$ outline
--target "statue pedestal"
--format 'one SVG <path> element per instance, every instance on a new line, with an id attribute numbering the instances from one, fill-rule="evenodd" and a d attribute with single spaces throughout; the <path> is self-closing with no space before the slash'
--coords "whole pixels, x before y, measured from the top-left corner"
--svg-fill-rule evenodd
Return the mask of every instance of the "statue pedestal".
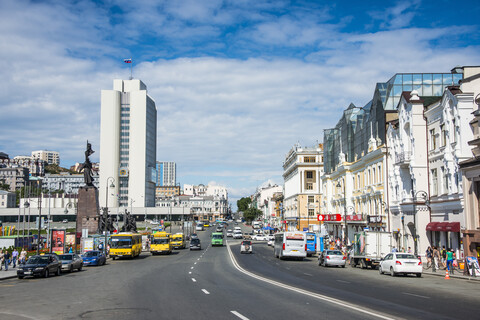
<path id="1" fill-rule="evenodd" d="M 76 224 L 77 232 L 80 232 L 84 229 L 88 229 L 88 234 L 96 234 L 98 230 L 99 215 L 99 211 L 98 190 L 94 187 L 87 186 L 79 188 L 78 196 L 77 215 L 77 219 Z"/>

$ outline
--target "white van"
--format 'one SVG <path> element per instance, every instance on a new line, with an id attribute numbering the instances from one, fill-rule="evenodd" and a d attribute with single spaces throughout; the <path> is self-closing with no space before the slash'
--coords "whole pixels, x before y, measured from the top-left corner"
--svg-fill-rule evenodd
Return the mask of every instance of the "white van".
<path id="1" fill-rule="evenodd" d="M 301 260 L 307 256 L 307 252 L 306 233 L 299 231 L 289 231 L 275 234 L 274 247 L 274 253 L 275 257 L 280 259 L 292 257 Z"/>

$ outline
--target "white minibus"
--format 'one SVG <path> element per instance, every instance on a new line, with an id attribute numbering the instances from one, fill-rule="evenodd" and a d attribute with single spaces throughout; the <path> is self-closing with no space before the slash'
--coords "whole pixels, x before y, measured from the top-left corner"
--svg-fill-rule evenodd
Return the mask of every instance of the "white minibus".
<path id="1" fill-rule="evenodd" d="M 275 257 L 280 259 L 293 257 L 301 260 L 307 256 L 307 252 L 306 233 L 299 231 L 289 231 L 275 234 L 274 247 L 274 251 Z"/>

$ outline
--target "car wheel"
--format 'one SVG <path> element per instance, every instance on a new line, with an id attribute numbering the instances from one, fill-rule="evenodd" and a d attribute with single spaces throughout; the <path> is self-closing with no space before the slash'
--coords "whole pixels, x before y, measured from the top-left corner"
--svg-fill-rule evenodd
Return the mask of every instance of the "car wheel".
<path id="1" fill-rule="evenodd" d="M 44 273 L 44 277 L 47 278 L 49 277 L 49 271 L 47 268 Z"/>
<path id="2" fill-rule="evenodd" d="M 379 274 L 382 275 L 383 274 L 381 266 L 379 266 L 378 271 L 379 269 Z"/>
<path id="3" fill-rule="evenodd" d="M 418 273 L 415 275 L 419 278 L 423 277 L 422 276 L 422 273 Z"/>
<path id="4" fill-rule="evenodd" d="M 393 267 L 391 267 L 390 270 L 390 275 L 393 277 L 396 275 L 393 269 Z"/>
<path id="5" fill-rule="evenodd" d="M 345 268 L 345 265 L 340 266 L 343 268 Z"/>
<path id="6" fill-rule="evenodd" d="M 116 258 L 116 256 L 112 256 L 112 260 L 115 260 Z M 151 254 L 154 255 L 154 253 Z"/>
<path id="7" fill-rule="evenodd" d="M 82 271 L 83 265 L 80 265 L 80 268 L 79 266 L 78 271 Z"/>
<path id="8" fill-rule="evenodd" d="M 71 265 L 69 269 L 69 272 L 72 273 L 73 271 L 73 265 Z"/>
<path id="9" fill-rule="evenodd" d="M 59 267 L 56 272 L 56 276 L 60 276 L 61 274 L 61 267 Z M 73 267 L 72 270 L 70 271 L 73 271 Z"/>
<path id="10" fill-rule="evenodd" d="M 25 277 L 23 276 L 17 276 L 18 279 L 23 279 Z"/>

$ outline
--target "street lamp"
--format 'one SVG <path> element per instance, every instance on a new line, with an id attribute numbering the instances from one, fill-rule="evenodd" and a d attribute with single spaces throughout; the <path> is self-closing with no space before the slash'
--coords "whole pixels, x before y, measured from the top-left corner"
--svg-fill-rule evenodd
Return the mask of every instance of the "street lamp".
<path id="1" fill-rule="evenodd" d="M 77 236 L 78 228 L 77 230 L 78 224 L 78 220 L 77 222 L 78 216 L 78 204 L 72 203 L 73 202 L 68 202 L 65 206 L 64 214 L 68 214 L 68 208 L 72 208 L 73 207 L 75 211 L 75 236 L 74 245 L 75 247 L 74 252 L 77 253 Z"/>
<path id="2" fill-rule="evenodd" d="M 344 192 L 344 214 L 345 232 L 345 238 L 344 240 L 346 245 L 348 245 L 348 231 L 347 214 L 346 191 L 346 187 L 345 178 L 343 182 Z M 339 180 L 336 185 L 337 188 L 341 188 L 341 184 Z"/>
<path id="3" fill-rule="evenodd" d="M 41 189 L 42 184 L 42 180 L 38 180 L 37 182 L 40 186 L 40 191 L 38 195 L 38 205 L 39 211 L 38 224 L 38 228 L 37 247 L 37 255 L 41 254 L 40 253 L 41 232 L 42 223 L 41 222 L 42 219 L 41 214 L 41 208 L 42 191 L 41 193 L 42 187 Z"/>
<path id="4" fill-rule="evenodd" d="M 106 205 L 104 213 L 104 233 L 105 237 L 104 242 L 104 252 L 106 257 L 107 255 L 107 230 L 108 212 L 108 191 L 109 181 L 111 180 L 110 188 L 112 189 L 115 188 L 114 181 L 115 183 L 115 179 L 113 177 L 109 177 L 107 178 L 106 189 Z"/>
<path id="5" fill-rule="evenodd" d="M 422 190 L 418 190 L 414 195 L 413 200 L 414 211 L 413 209 L 414 224 L 413 228 L 414 234 L 413 236 L 414 240 L 414 252 L 416 256 L 418 253 L 418 240 L 417 227 L 416 210 L 417 202 L 419 198 L 418 199 L 419 194 L 424 200 L 423 204 L 428 207 L 430 202 L 428 198 L 428 193 Z"/>

